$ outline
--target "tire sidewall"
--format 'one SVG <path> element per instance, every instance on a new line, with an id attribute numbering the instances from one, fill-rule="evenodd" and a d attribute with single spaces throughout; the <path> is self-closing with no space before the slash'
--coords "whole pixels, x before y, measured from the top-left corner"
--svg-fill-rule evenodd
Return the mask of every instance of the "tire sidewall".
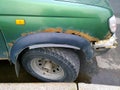
<path id="1" fill-rule="evenodd" d="M 66 82 L 69 81 L 73 81 L 74 77 L 73 76 L 75 75 L 72 75 L 76 73 L 74 71 L 72 65 L 71 66 L 69 62 L 65 62 L 67 61 L 61 56 L 58 57 L 58 56 L 54 54 L 54 57 L 53 55 L 49 55 L 44 53 L 39 52 L 39 53 L 32 54 L 30 55 L 26 55 L 26 57 L 24 57 L 22 63 L 26 70 L 31 74 L 37 78 L 43 81 L 52 81 L 57 82 L 55 81 L 64 82 L 62 81 Z M 61 66 L 62 70 L 63 68 L 64 73 L 64 77 L 60 79 L 56 80 L 53 80 L 42 77 L 35 72 L 32 68 L 31 65 L 31 61 L 35 58 L 41 58 L 39 57 L 46 58 L 47 58 L 54 62 L 60 66 Z"/>

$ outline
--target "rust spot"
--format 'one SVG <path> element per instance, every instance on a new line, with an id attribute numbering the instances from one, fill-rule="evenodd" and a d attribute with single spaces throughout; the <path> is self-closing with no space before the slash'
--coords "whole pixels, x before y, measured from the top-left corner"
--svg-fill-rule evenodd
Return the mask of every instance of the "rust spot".
<path id="1" fill-rule="evenodd" d="M 71 34 L 72 34 L 80 36 L 88 40 L 89 41 L 94 42 L 92 41 L 97 41 L 100 40 L 96 38 L 89 35 L 90 34 L 85 34 L 85 33 L 73 30 L 68 30 L 64 33 Z"/>
<path id="2" fill-rule="evenodd" d="M 34 34 L 36 32 L 31 32 L 27 33 L 27 35 L 30 34 Z"/>
<path id="3" fill-rule="evenodd" d="M 63 29 L 58 27 L 59 28 L 48 28 L 44 30 L 39 30 L 35 32 L 22 33 L 21 36 L 26 36 L 30 34 L 38 33 L 43 32 L 48 32 L 61 33 L 72 34 L 77 35 L 86 39 L 91 42 L 95 42 L 100 40 L 99 39 L 89 35 L 90 34 L 88 34 L 74 30 L 65 30 L 65 32 L 63 32 Z"/>
<path id="4" fill-rule="evenodd" d="M 22 33 L 21 36 L 27 36 L 27 33 Z"/>
<path id="5" fill-rule="evenodd" d="M 49 28 L 43 31 L 44 32 L 56 32 L 61 33 L 62 32 L 62 28 Z"/>
<path id="6" fill-rule="evenodd" d="M 27 36 L 27 35 L 36 33 L 38 32 L 29 32 L 27 33 L 22 33 L 21 36 Z"/>
<path id="7" fill-rule="evenodd" d="M 8 44 L 11 48 L 13 45 L 13 43 L 8 43 Z"/>

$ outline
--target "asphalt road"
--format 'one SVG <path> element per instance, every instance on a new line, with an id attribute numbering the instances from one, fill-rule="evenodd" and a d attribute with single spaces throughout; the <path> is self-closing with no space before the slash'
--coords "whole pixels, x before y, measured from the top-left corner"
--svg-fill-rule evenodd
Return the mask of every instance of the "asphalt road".
<path id="1" fill-rule="evenodd" d="M 111 4 L 111 5 L 113 8 L 115 15 L 120 18 L 120 0 L 110 0 Z"/>
<path id="2" fill-rule="evenodd" d="M 77 80 L 75 81 L 78 82 L 82 82 L 98 84 L 115 85 L 120 86 L 120 54 L 119 56 L 120 50 L 120 8 L 119 10 L 120 6 L 120 0 L 110 0 L 112 6 L 114 10 L 115 15 L 117 18 L 118 27 L 117 31 L 116 35 L 117 34 L 119 46 L 115 49 L 111 49 L 110 51 L 103 55 L 99 56 L 98 56 L 92 60 L 94 60 L 94 62 L 90 64 L 84 62 L 80 62 L 82 63 L 81 67 L 81 71 Z M 11 83 L 16 82 L 41 82 L 30 75 L 23 69 L 21 67 L 21 72 L 19 78 L 16 77 L 14 70 L 14 66 L 9 64 L 9 62 L 7 61 L 0 61 L 0 82 L 5 82 L 3 83 L 9 82 L 13 82 Z"/>
<path id="3" fill-rule="evenodd" d="M 81 64 L 82 62 L 81 67 L 81 71 L 77 80 L 77 82 L 81 82 L 79 81 L 83 82 L 97 84 L 112 85 L 120 86 L 120 0 L 110 0 L 111 6 L 113 7 L 114 13 L 117 19 L 117 31 L 116 33 L 118 40 L 117 40 L 119 45 L 118 46 L 116 49 L 112 49 L 110 50 L 106 53 L 102 55 L 98 56 L 94 58 L 92 63 L 91 64 L 87 64 L 87 63 L 82 61 Z"/>
<path id="4" fill-rule="evenodd" d="M 99 69 L 97 73 L 94 73 L 93 77 L 92 75 L 91 83 L 100 84 L 115 85 L 116 85 L 120 86 L 120 0 L 110 0 L 112 6 L 114 11 L 115 16 L 117 17 L 117 26 L 118 26 L 116 35 L 117 35 L 119 45 L 116 49 L 112 49 L 108 52 L 105 54 L 101 56 L 97 56 L 96 58 L 97 64 L 97 66 Z"/>

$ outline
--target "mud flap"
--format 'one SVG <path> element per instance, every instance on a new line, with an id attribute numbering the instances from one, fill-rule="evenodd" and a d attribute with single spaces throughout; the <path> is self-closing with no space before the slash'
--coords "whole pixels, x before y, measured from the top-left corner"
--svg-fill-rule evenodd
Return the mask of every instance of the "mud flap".
<path id="1" fill-rule="evenodd" d="M 18 59 L 15 64 L 15 70 L 17 78 L 19 77 L 20 69 L 20 64 Z"/>

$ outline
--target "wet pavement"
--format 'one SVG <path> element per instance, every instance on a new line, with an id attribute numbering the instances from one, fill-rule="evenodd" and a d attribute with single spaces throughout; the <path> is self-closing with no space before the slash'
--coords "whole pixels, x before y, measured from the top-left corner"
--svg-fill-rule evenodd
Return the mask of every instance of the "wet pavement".
<path id="1" fill-rule="evenodd" d="M 120 54 L 119 56 L 120 48 L 120 44 L 119 45 L 116 49 L 112 49 L 105 54 L 100 56 L 98 56 L 95 58 L 94 58 L 92 63 L 86 63 L 85 61 L 81 61 L 81 68 L 80 73 L 76 81 L 74 82 L 82 82 L 89 83 L 100 84 L 111 85 L 115 85 L 120 86 Z M 22 68 L 21 69 L 20 73 L 19 78 L 17 78 L 14 70 L 14 65 L 10 65 L 9 61 L 0 61 L 0 83 L 2 82 L 6 83 L 9 82 L 13 83 L 14 82 L 42 82 L 38 80 L 30 75 Z M 119 11 L 120 4 L 120 0 L 110 0 L 112 5 L 115 12 L 115 14 L 119 19 L 120 15 L 120 9 Z M 120 25 L 119 23 L 118 26 L 117 35 L 118 39 L 118 43 L 120 43 Z"/>

